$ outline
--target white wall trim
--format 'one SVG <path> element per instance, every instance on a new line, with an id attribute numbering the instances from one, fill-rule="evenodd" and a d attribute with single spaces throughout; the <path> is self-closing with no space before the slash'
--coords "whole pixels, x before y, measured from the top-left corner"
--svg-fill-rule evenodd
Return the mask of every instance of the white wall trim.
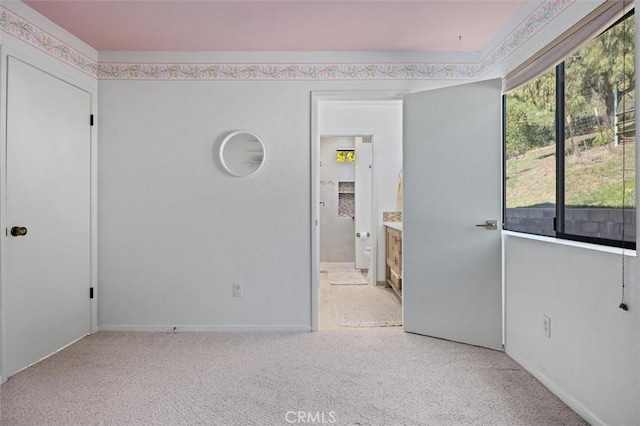
<path id="1" fill-rule="evenodd" d="M 539 371 L 531 364 L 525 361 L 523 357 L 519 354 L 509 350 L 508 344 L 505 349 L 505 353 L 532 375 L 555 395 L 591 425 L 604 425 L 606 424 L 580 402 L 559 387 L 545 375 Z"/>
<path id="2" fill-rule="evenodd" d="M 327 94 L 320 92 L 311 92 L 311 132 L 310 136 L 311 150 L 311 221 L 310 225 L 311 235 L 311 258 L 310 260 L 311 268 L 310 272 L 311 292 L 310 302 L 311 306 L 311 331 L 317 331 L 319 324 L 319 263 L 320 255 L 319 246 L 320 242 L 319 233 L 319 226 L 320 216 L 319 205 L 320 201 L 319 174 L 320 145 L 319 124 L 319 103 Z"/>
<path id="3" fill-rule="evenodd" d="M 99 327 L 99 331 L 136 332 L 284 332 L 310 332 L 312 328 L 308 325 L 176 325 L 103 325 Z"/>
<path id="4" fill-rule="evenodd" d="M 99 62 L 52 35 L 45 30 L 4 6 L 0 4 L 0 31 L 33 46 L 42 52 L 58 59 L 93 77 L 104 80 L 197 81 L 225 81 L 260 80 L 274 81 L 297 80 L 305 81 L 408 80 L 458 80 L 467 81 L 480 79 L 571 6 L 577 0 L 545 0 L 511 30 L 503 40 L 493 40 L 482 50 L 488 53 L 475 62 L 382 62 L 262 63 L 215 63 L 147 62 Z M 461 58 L 469 54 L 462 53 Z"/>
<path id="5" fill-rule="evenodd" d="M 595 244 L 546 236 L 524 233 L 513 231 L 503 230 L 501 235 L 506 236 L 534 240 L 552 244 L 562 245 L 580 248 L 584 249 L 609 253 L 631 257 L 637 257 L 637 251 L 634 250 Z"/>

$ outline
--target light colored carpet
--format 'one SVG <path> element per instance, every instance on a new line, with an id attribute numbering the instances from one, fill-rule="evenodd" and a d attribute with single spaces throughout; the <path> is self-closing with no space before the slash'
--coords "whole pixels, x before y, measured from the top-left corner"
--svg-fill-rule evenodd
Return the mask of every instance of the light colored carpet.
<path id="1" fill-rule="evenodd" d="M 328 271 L 327 273 L 328 279 L 330 284 L 335 285 L 364 285 L 368 284 L 366 279 L 360 271 L 355 270 L 351 271 Z"/>
<path id="2" fill-rule="evenodd" d="M 335 419 L 335 425 L 536 425 L 585 425 L 583 421 L 530 375 L 503 353 L 402 332 L 397 327 L 343 332 L 291 333 L 153 333 L 101 332 L 85 338 L 40 363 L 17 374 L 0 387 L 0 424 L 13 426 L 28 425 L 287 425 L 292 412 L 323 413 L 325 420 Z"/>

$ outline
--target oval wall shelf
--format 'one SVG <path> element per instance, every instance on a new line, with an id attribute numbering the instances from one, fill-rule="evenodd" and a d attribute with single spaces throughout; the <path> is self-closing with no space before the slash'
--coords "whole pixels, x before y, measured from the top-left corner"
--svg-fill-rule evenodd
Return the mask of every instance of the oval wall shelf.
<path id="1" fill-rule="evenodd" d="M 257 174 L 264 166 L 266 159 L 266 146 L 260 137 L 253 132 L 240 130 L 231 133 L 225 137 L 220 147 L 219 155 L 221 163 L 225 170 L 232 175 L 238 177 L 246 177 Z"/>

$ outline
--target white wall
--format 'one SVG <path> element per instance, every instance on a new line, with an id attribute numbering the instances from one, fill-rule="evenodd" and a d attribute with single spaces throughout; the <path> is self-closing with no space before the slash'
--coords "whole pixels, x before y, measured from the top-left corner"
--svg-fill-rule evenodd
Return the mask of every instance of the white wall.
<path id="1" fill-rule="evenodd" d="M 310 152 L 311 92 L 315 90 L 406 90 L 432 87 L 435 82 L 188 82 L 100 81 L 99 214 L 99 325 L 101 329 L 234 329 L 311 329 L 311 201 Z M 252 130 L 261 136 L 268 149 L 267 164 L 257 176 L 237 179 L 224 173 L 214 153 L 226 133 L 238 129 Z M 374 154 L 385 161 L 398 161 L 390 170 L 392 177 L 381 181 L 378 192 L 389 194 L 390 204 L 379 203 L 380 209 L 395 210 L 395 191 L 400 152 L 395 148 L 380 144 L 382 152 Z M 232 298 L 231 285 L 234 281 L 243 284 L 243 298 Z M 371 106 L 380 119 L 386 108 Z M 369 123 L 370 133 L 380 133 Z"/>
<path id="2" fill-rule="evenodd" d="M 102 329 L 135 327 L 174 326 L 307 328 L 309 324 L 309 260 L 307 238 L 309 223 L 309 185 L 303 171 L 308 169 L 308 99 L 304 94 L 269 83 L 201 83 L 167 82 L 157 83 L 101 81 L 101 129 L 100 164 L 100 277 L 99 322 Z M 246 178 L 232 177 L 224 172 L 215 154 L 223 137 L 238 128 L 254 131 L 262 138 L 268 151 L 267 162 L 259 175 Z M 233 299 L 231 289 L 233 281 L 243 285 L 243 297 Z"/>
<path id="3" fill-rule="evenodd" d="M 376 239 L 377 275 L 376 282 L 384 281 L 385 267 L 385 248 L 384 227 L 382 223 L 382 211 L 398 211 L 397 202 L 398 175 L 402 167 L 402 101 L 332 101 L 320 103 L 318 113 L 319 117 L 318 126 L 320 135 L 350 135 L 359 134 L 366 135 L 370 134 L 375 135 L 372 142 L 373 152 L 373 198 L 372 203 L 375 207 L 372 213 L 372 233 Z"/>
<path id="4" fill-rule="evenodd" d="M 320 141 L 320 198 L 323 203 L 320 208 L 320 262 L 355 262 L 355 222 L 352 217 L 339 217 L 339 182 L 355 182 L 355 163 L 337 163 L 336 158 L 336 150 L 343 149 L 355 149 L 355 137 L 323 137 Z"/>
<path id="5" fill-rule="evenodd" d="M 636 425 L 640 423 L 639 402 L 639 317 L 638 258 L 625 257 L 628 312 L 620 309 L 622 259 L 621 255 L 549 242 L 505 235 L 506 293 L 506 352 L 592 424 L 623 425 Z M 551 317 L 551 339 L 543 334 L 543 314 Z"/>

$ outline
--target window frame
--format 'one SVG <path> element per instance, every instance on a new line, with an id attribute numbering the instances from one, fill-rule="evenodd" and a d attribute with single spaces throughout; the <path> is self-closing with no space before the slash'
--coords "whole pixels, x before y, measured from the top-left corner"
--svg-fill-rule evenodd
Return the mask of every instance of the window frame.
<path id="1" fill-rule="evenodd" d="M 507 210 L 507 137 L 506 133 L 507 125 L 507 93 L 502 94 L 502 126 L 503 168 L 503 195 L 502 230 L 512 232 L 594 244 L 627 249 L 636 250 L 636 241 L 626 241 L 565 233 L 565 220 L 565 112 L 565 59 L 554 67 L 547 68 L 545 72 L 555 67 L 556 80 L 555 89 L 556 100 L 555 105 L 555 145 L 556 167 L 555 171 L 556 179 L 556 193 L 555 214 L 553 226 L 555 236 L 544 235 L 539 233 L 508 229 L 506 224 Z M 635 14 L 635 7 L 598 34 L 599 36 Z M 637 209 L 637 196 L 634 208 L 621 208 L 622 212 Z M 635 171 L 636 181 L 638 168 L 636 163 Z"/>

